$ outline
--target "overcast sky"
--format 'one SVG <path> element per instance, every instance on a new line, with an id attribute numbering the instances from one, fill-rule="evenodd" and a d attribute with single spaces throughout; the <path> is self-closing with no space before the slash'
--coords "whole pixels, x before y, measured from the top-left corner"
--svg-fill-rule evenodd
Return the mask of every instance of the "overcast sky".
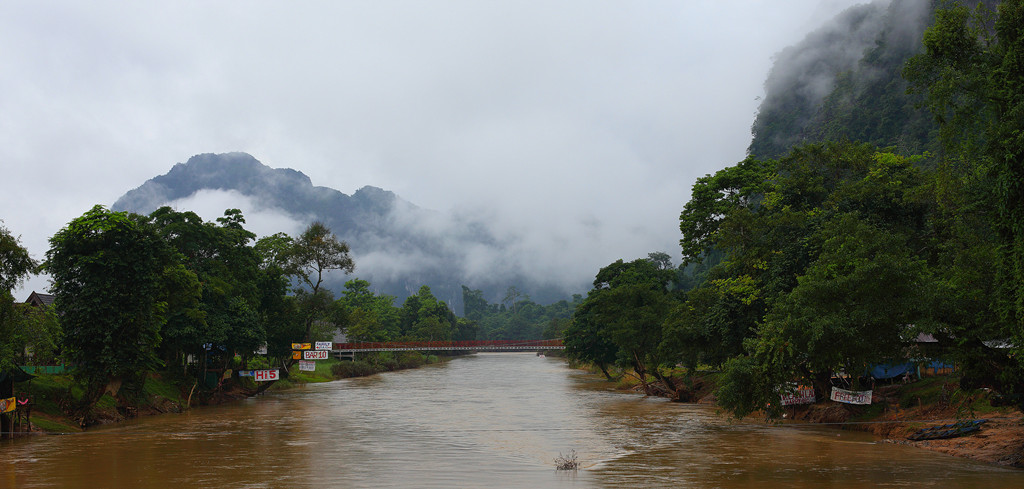
<path id="1" fill-rule="evenodd" d="M 49 236 L 96 204 L 111 205 L 120 195 L 198 153 L 245 151 L 271 167 L 299 169 L 317 184 L 350 194 L 366 184 L 384 188 L 421 207 L 486 216 L 503 232 L 524 236 L 525 260 L 568 263 L 587 280 L 609 262 L 663 250 L 679 261 L 678 215 L 696 178 L 741 161 L 750 140 L 750 129 L 773 55 L 858 1 L 845 0 L 505 1 L 62 2 L 25 0 L 0 3 L 0 218 L 37 260 L 45 257 Z M 19 301 L 48 284 L 38 277 L 14 294 Z M 253 222 L 256 232 L 273 232 L 280 221 Z"/>

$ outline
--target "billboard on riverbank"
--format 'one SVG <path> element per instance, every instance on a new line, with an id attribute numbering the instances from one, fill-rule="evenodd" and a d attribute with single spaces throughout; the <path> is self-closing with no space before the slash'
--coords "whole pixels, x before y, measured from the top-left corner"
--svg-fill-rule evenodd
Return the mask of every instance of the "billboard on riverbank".
<path id="1" fill-rule="evenodd" d="M 850 391 L 833 387 L 830 398 L 834 401 L 843 403 L 859 405 L 871 405 L 872 392 L 871 390 L 865 391 Z"/>
<path id="2" fill-rule="evenodd" d="M 792 405 L 811 404 L 815 403 L 815 392 L 813 387 L 800 386 L 793 389 L 792 390 L 781 395 L 781 404 L 785 406 L 788 405 Z"/>

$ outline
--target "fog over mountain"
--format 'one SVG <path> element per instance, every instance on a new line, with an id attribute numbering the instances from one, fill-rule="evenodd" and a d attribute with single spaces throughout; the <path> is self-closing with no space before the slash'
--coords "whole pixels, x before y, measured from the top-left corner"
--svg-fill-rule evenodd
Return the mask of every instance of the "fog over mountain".
<path id="1" fill-rule="evenodd" d="M 585 290 L 588 276 L 569 277 L 556 274 L 544 276 L 525 268 L 532 262 L 520 260 L 516 236 L 496 236 L 485 221 L 462 215 L 447 215 L 418 207 L 389 191 L 367 185 L 350 196 L 334 189 L 313 185 L 309 177 L 294 169 L 272 169 L 248 154 L 240 153 L 200 154 L 126 193 L 112 205 L 113 210 L 147 214 L 164 205 L 195 212 L 210 222 L 229 208 L 240 208 L 246 217 L 248 228 L 261 236 L 282 232 L 295 236 L 314 219 L 323 222 L 349 244 L 356 264 L 356 272 L 350 276 L 336 274 L 329 277 L 328 286 L 337 294 L 341 292 L 344 281 L 357 277 L 370 281 L 376 291 L 397 296 L 400 301 L 423 285 L 429 285 L 435 295 L 447 301 L 457 311 L 461 311 L 461 285 L 483 290 L 492 301 L 497 301 L 509 286 L 515 286 L 539 302 L 554 301 Z"/>
<path id="2" fill-rule="evenodd" d="M 0 218 L 36 259 L 44 259 L 50 236 L 96 204 L 106 204 L 196 153 L 245 151 L 271 167 L 298 170 L 280 173 L 256 168 L 245 179 L 215 185 L 216 171 L 190 187 L 172 180 L 189 175 L 180 167 L 118 205 L 153 205 L 159 199 L 214 220 L 227 208 L 243 209 L 249 229 L 261 235 L 282 231 L 295 235 L 318 214 L 319 199 L 348 203 L 347 224 L 334 227 L 354 245 L 358 274 L 398 294 L 447 274 L 499 301 L 510 284 L 525 290 L 538 302 L 586 290 L 600 268 L 618 259 L 632 260 L 658 250 L 680 260 L 678 217 L 695 180 L 745 158 L 750 128 L 773 56 L 861 0 L 652 2 L 584 1 L 333 2 L 320 0 L 286 4 L 271 1 L 142 3 L 49 1 L 3 3 L 0 9 L 0 60 L 8 76 L 0 76 L 0 160 L 5 164 Z M 31 277 L 15 295 L 48 290 L 48 276 Z M 304 190 L 302 207 L 286 201 L 293 192 L 263 191 L 276 186 Z M 432 288 L 458 311 L 459 290 Z M 393 198 L 385 214 L 359 208 Z M 806 65 L 794 64 L 788 79 L 817 86 L 799 75 Z"/>
<path id="3" fill-rule="evenodd" d="M 798 144 L 843 139 L 869 142 L 881 146 L 896 145 L 901 151 L 916 153 L 927 149 L 924 143 L 933 127 L 928 112 L 915 107 L 920 97 L 908 96 L 901 74 L 904 62 L 921 49 L 921 37 L 930 20 L 933 2 L 929 0 L 876 1 L 849 8 L 799 42 L 778 53 L 765 83 L 765 94 L 752 128 L 754 137 L 748 152 L 759 158 L 777 158 Z"/>
<path id="4" fill-rule="evenodd" d="M 582 174 L 538 174 L 528 185 L 521 180 L 527 158 L 509 161 L 505 173 L 469 164 L 447 178 L 457 181 L 465 174 L 486 172 L 491 180 L 516 182 L 500 187 L 483 180 L 460 187 L 448 211 L 438 212 L 422 208 L 385 189 L 365 185 L 349 195 L 332 188 L 314 185 L 309 176 L 294 169 L 272 169 L 246 153 L 199 154 L 122 196 L 112 208 L 147 213 L 163 205 L 194 211 L 211 221 L 228 208 L 240 208 L 247 219 L 247 227 L 261 236 L 282 232 L 295 236 L 311 221 L 320 219 L 351 246 L 357 269 L 352 276 L 331 276 L 329 286 L 337 295 L 353 276 L 369 280 L 377 291 L 402 299 L 425 284 L 457 311 L 462 309 L 461 285 L 483 290 L 491 302 L 501 301 L 507 288 L 513 285 L 543 304 L 585 292 L 598 268 L 617 258 L 632 259 L 640 257 L 609 254 L 608 244 L 652 233 L 642 223 L 664 213 L 662 228 L 671 239 L 641 239 L 665 243 L 641 252 L 663 251 L 677 255 L 671 236 L 675 226 L 671 220 L 686 201 L 680 191 L 676 202 L 652 209 L 646 199 L 662 202 L 669 187 L 649 186 L 648 195 L 621 195 L 618 188 L 636 187 L 638 175 L 652 176 L 626 163 L 634 160 L 626 156 L 615 165 L 601 164 L 582 173 L 602 175 L 603 188 L 595 188 L 587 212 L 571 205 L 551 186 L 574 185 Z M 754 137 L 748 151 L 758 157 L 777 158 L 799 143 L 841 138 L 868 141 L 879 145 L 902 144 L 907 151 L 919 151 L 930 128 L 930 118 L 922 111 L 909 110 L 915 101 L 907 95 L 899 74 L 903 61 L 919 49 L 921 34 L 929 19 L 930 0 L 877 1 L 848 8 L 797 42 L 777 53 L 764 84 L 765 95 L 753 124 Z M 485 199 L 484 191 L 501 201 L 515 200 L 518 212 L 498 209 L 484 201 L 467 205 L 467 199 Z M 426 164 L 408 174 L 413 180 L 431 174 Z M 573 214 L 560 221 L 557 215 L 570 209 Z M 440 185 L 433 180 L 423 182 L 423 187 Z M 302 160 L 289 164 L 303 170 Z M 405 189 L 417 195 L 423 188 Z M 622 228 L 609 223 L 631 223 Z M 344 161 L 345 168 L 358 166 Z"/>

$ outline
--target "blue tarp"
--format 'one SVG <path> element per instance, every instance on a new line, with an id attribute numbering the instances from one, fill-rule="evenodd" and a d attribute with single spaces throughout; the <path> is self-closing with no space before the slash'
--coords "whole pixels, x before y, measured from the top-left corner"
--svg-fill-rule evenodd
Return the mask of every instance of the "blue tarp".
<path id="1" fill-rule="evenodd" d="M 916 373 L 916 368 L 914 364 L 909 362 L 907 363 L 893 365 L 883 364 L 875 365 L 869 368 L 869 372 L 870 376 L 876 379 L 889 379 L 899 377 L 909 373 Z"/>
<path id="2" fill-rule="evenodd" d="M 908 362 L 894 365 L 888 364 L 878 364 L 873 366 L 868 369 L 868 374 L 875 379 L 889 379 L 899 377 L 908 373 L 912 374 L 916 374 L 917 365 L 915 363 Z M 941 360 L 933 360 L 921 365 L 920 367 L 937 369 L 948 368 L 953 368 L 953 365 Z"/>

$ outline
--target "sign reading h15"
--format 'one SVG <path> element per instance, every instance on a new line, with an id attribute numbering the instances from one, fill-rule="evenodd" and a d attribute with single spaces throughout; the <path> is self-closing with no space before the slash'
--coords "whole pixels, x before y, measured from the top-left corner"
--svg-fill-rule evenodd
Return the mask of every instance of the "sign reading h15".
<path id="1" fill-rule="evenodd" d="M 303 360 L 319 360 L 328 359 L 329 355 L 329 351 L 325 350 L 308 350 L 303 352 Z"/>
<path id="2" fill-rule="evenodd" d="M 276 368 L 271 370 L 253 370 L 253 376 L 255 381 L 271 381 L 279 379 L 278 371 Z"/>

